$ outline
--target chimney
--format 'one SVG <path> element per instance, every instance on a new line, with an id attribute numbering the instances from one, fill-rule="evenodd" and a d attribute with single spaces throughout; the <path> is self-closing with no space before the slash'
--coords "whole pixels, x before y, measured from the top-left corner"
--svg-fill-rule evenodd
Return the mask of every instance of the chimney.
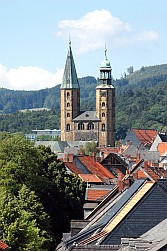
<path id="1" fill-rule="evenodd" d="M 121 146 L 120 148 L 121 145 L 119 140 L 118 142 L 118 153 L 120 153 L 120 150 Z"/>
<path id="2" fill-rule="evenodd" d="M 118 173 L 118 182 L 119 192 L 121 192 L 124 188 L 123 180 L 122 180 L 124 176 L 124 174 L 122 173 Z"/>

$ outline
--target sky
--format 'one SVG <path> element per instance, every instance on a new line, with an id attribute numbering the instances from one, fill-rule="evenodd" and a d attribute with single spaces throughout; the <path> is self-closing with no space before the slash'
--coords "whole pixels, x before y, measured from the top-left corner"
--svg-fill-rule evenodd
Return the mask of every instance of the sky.
<path id="1" fill-rule="evenodd" d="M 136 71 L 143 66 L 157 65 L 167 63 L 167 34 L 166 30 L 167 18 L 167 0 L 72 0 L 0 0 L 0 87 L 15 90 L 37 90 L 54 87 L 56 85 L 61 83 L 70 39 L 76 68 L 78 77 L 93 76 L 98 79 L 100 65 L 104 58 L 104 48 L 107 47 L 107 57 L 111 64 L 113 79 L 120 78 L 127 70 L 132 65 Z"/>

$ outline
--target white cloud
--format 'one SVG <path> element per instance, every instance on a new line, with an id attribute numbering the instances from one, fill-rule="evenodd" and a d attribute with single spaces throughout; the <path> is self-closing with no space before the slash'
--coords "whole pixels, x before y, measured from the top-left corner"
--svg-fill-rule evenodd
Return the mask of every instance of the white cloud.
<path id="1" fill-rule="evenodd" d="M 61 20 L 58 24 L 59 32 L 57 32 L 57 36 L 62 37 L 68 38 L 69 34 L 70 34 L 73 43 L 76 48 L 75 49 L 79 53 L 83 53 L 98 49 L 104 47 L 104 43 L 110 44 L 111 46 L 116 47 L 129 44 L 141 42 L 145 42 L 156 41 L 158 38 L 158 34 L 154 31 L 145 31 L 138 34 L 133 34 L 130 24 L 126 23 L 122 21 L 117 17 L 112 16 L 112 15 L 109 11 L 102 9 L 104 10 L 95 10 L 86 14 L 79 19 L 75 20 Z"/>
<path id="2" fill-rule="evenodd" d="M 7 70 L 7 68 L 1 64 L 0 65 L 0 87 L 4 87 L 9 89 L 18 90 L 38 90 L 48 88 L 50 88 L 56 85 L 61 83 L 63 74 L 63 69 L 56 69 L 56 73 L 51 73 L 39 67 L 26 66 L 28 67 L 21 66 L 16 69 L 11 69 Z"/>
<path id="3" fill-rule="evenodd" d="M 142 41 L 151 41 L 156 42 L 158 40 L 158 36 L 157 32 L 153 31 L 146 31 L 139 33 L 137 36 L 137 40 Z"/>

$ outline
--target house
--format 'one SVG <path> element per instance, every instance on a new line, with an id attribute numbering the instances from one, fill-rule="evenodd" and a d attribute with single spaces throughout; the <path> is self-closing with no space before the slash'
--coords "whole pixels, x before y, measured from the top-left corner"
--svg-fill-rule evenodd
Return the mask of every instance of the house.
<path id="1" fill-rule="evenodd" d="M 119 173 L 123 173 L 121 174 L 125 175 L 128 169 L 128 164 L 120 157 L 116 154 L 114 153 L 110 153 L 101 161 L 101 165 L 102 165 L 108 170 L 117 178 Z"/>
<path id="2" fill-rule="evenodd" d="M 150 251 L 167 250 L 167 219 L 165 219 L 157 225 L 142 235 L 138 238 L 121 238 L 121 249 L 118 250 L 120 251 L 124 251 L 141 250 L 143 251 L 148 250 Z"/>
<path id="3" fill-rule="evenodd" d="M 123 143 L 125 145 L 131 144 L 138 148 L 139 149 L 150 149 L 150 148 L 154 141 L 158 133 L 156 130 L 148 129 L 132 129 L 127 135 L 124 140 Z"/>
<path id="4" fill-rule="evenodd" d="M 125 190 L 113 199 L 113 198 L 105 203 L 102 207 L 102 211 L 99 204 L 99 211 L 95 209 L 88 217 L 86 220 L 90 222 L 84 227 L 81 231 L 75 235 L 63 241 L 63 247 L 67 250 L 117 250 L 121 248 L 121 238 L 138 238 L 143 235 L 161 222 L 167 218 L 167 179 L 160 179 L 156 182 L 145 179 L 137 179 L 134 183 L 130 188 Z"/>
<path id="5" fill-rule="evenodd" d="M 152 144 L 151 149 L 150 147 L 150 151 L 157 151 L 158 147 L 158 146 L 160 143 L 164 143 L 167 142 L 167 134 L 165 133 L 158 133 L 155 138 L 153 143 Z"/>

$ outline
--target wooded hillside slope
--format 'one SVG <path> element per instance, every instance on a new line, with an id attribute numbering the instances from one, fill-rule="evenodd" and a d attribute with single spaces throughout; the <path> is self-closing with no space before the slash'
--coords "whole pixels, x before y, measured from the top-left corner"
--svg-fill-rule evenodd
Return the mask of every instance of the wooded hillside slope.
<path id="1" fill-rule="evenodd" d="M 167 64 L 144 67 L 137 71 L 126 74 L 120 79 L 113 80 L 113 84 L 116 89 L 116 140 L 124 138 L 128 130 L 132 128 L 155 129 L 162 132 L 167 132 Z M 60 85 L 50 88 L 37 91 L 16 91 L 0 88 L 0 114 L 4 114 L 0 118 L 0 131 L 8 131 L 13 132 L 17 131 L 25 133 L 29 132 L 33 129 L 46 129 L 44 128 L 56 129 L 60 128 Z M 79 81 L 81 92 L 81 110 L 95 110 L 95 90 L 98 80 L 91 76 L 88 77 L 80 78 Z M 40 108 L 43 107 L 48 108 L 52 111 L 45 111 L 29 112 L 22 114 L 17 111 L 23 109 Z"/>

